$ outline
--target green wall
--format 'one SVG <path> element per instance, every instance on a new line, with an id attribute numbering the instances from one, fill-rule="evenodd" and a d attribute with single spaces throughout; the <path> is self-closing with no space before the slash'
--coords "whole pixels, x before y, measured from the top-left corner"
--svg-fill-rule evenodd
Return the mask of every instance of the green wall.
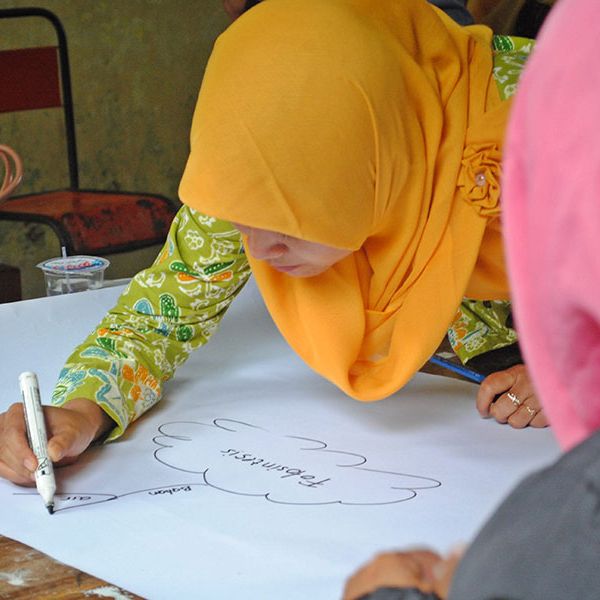
<path id="1" fill-rule="evenodd" d="M 39 6 L 53 11 L 63 22 L 69 46 L 79 162 L 80 185 L 84 188 L 158 193 L 176 200 L 178 184 L 189 150 L 189 128 L 205 65 L 215 39 L 229 23 L 219 0 L 0 0 L 0 8 Z M 13 146 L 24 159 L 25 178 L 17 194 L 65 187 L 68 182 L 60 111 L 42 110 L 0 115 L 0 142 Z M 50 228 L 36 223 L 18 224 L 0 220 L 0 261 L 20 267 L 24 299 L 45 294 L 43 274 L 34 266 L 42 260 L 60 254 L 60 244 Z M 45 19 L 0 20 L 0 50 L 20 45 L 32 46 L 56 44 L 52 27 Z M 161 247 L 110 256 L 111 266 L 106 274 L 109 279 L 131 276 L 151 262 Z"/>
<path id="2" fill-rule="evenodd" d="M 102 189 L 156 192 L 176 199 L 178 182 L 187 156 L 189 126 L 204 68 L 216 36 L 227 26 L 227 20 L 220 0 L 34 0 L 0 0 L 0 8 L 37 5 L 55 12 L 64 24 L 69 44 L 79 160 L 81 187 Z M 26 177 L 18 193 L 55 188 L 66 184 L 66 172 L 59 144 L 61 129 L 55 111 L 34 111 L 15 115 L 0 115 L 0 141 L 12 145 L 25 159 Z M 53 45 L 52 27 L 42 19 L 28 19 L 18 24 L 16 20 L 0 21 L 0 48 L 9 48 L 19 39 L 25 40 L 25 45 Z"/>

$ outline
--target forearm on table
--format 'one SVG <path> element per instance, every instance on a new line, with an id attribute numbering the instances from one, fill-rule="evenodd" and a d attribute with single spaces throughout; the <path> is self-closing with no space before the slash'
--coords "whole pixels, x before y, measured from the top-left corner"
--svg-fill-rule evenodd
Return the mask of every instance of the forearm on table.
<path id="1" fill-rule="evenodd" d="M 102 408 L 115 425 L 106 439 L 111 440 L 121 436 L 128 425 L 160 400 L 164 384 L 187 359 L 192 351 L 206 343 L 215 330 L 231 302 L 248 279 L 250 272 L 239 234 L 230 224 L 206 217 L 188 209 L 182 209 L 175 219 L 165 246 L 152 266 L 136 275 L 115 306 L 92 333 L 73 353 L 61 373 L 53 395 L 53 405 L 64 406 L 76 399 L 88 399 Z"/>

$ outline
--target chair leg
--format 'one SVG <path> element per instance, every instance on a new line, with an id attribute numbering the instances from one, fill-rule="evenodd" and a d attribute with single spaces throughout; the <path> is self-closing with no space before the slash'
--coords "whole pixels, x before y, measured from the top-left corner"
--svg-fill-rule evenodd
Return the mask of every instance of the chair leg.
<path id="1" fill-rule="evenodd" d="M 22 298 L 20 270 L 15 267 L 0 263 L 0 303 L 9 302 L 20 301 Z"/>

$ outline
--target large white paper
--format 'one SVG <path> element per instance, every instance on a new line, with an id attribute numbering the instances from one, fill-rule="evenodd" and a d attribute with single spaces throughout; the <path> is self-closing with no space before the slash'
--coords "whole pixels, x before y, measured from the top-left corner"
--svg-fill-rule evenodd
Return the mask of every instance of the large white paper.
<path id="1" fill-rule="evenodd" d="M 376 403 L 354 402 L 307 368 L 284 343 L 269 318 L 252 282 L 231 309 L 212 342 L 194 354 L 169 385 L 163 402 L 132 427 L 121 441 L 90 450 L 77 465 L 59 470 L 55 515 L 49 516 L 35 491 L 0 481 L 0 532 L 35 547 L 64 562 L 151 599 L 173 598 L 327 600 L 339 598 L 346 577 L 377 551 L 422 544 L 443 551 L 470 538 L 510 488 L 525 474 L 553 460 L 559 454 L 549 430 L 514 430 L 480 418 L 474 407 L 475 385 L 420 373 L 397 395 Z M 48 397 L 64 359 L 115 300 L 119 290 L 109 289 L 0 306 L 2 410 L 18 398 L 17 374 L 25 370 L 38 371 L 43 396 Z"/>

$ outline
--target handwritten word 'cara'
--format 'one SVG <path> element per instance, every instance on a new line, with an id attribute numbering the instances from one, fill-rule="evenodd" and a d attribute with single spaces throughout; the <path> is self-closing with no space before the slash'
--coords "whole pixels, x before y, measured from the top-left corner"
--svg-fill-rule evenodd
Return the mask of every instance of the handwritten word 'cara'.
<path id="1" fill-rule="evenodd" d="M 191 491 L 191 486 L 187 485 L 186 486 L 182 486 L 152 490 L 147 493 L 150 495 L 158 495 L 167 494 L 171 495 L 180 492 L 187 492 Z"/>
<path id="2" fill-rule="evenodd" d="M 250 453 L 244 452 L 232 448 L 225 450 L 221 450 L 222 455 L 232 457 L 236 460 L 246 463 L 250 466 L 258 466 L 266 470 L 283 473 L 279 478 L 286 479 L 292 477 L 298 477 L 300 480 L 296 483 L 311 488 L 315 488 L 322 485 L 331 479 L 327 478 L 315 482 L 316 476 L 308 473 L 302 469 L 294 468 L 265 460 L 257 457 Z"/>

